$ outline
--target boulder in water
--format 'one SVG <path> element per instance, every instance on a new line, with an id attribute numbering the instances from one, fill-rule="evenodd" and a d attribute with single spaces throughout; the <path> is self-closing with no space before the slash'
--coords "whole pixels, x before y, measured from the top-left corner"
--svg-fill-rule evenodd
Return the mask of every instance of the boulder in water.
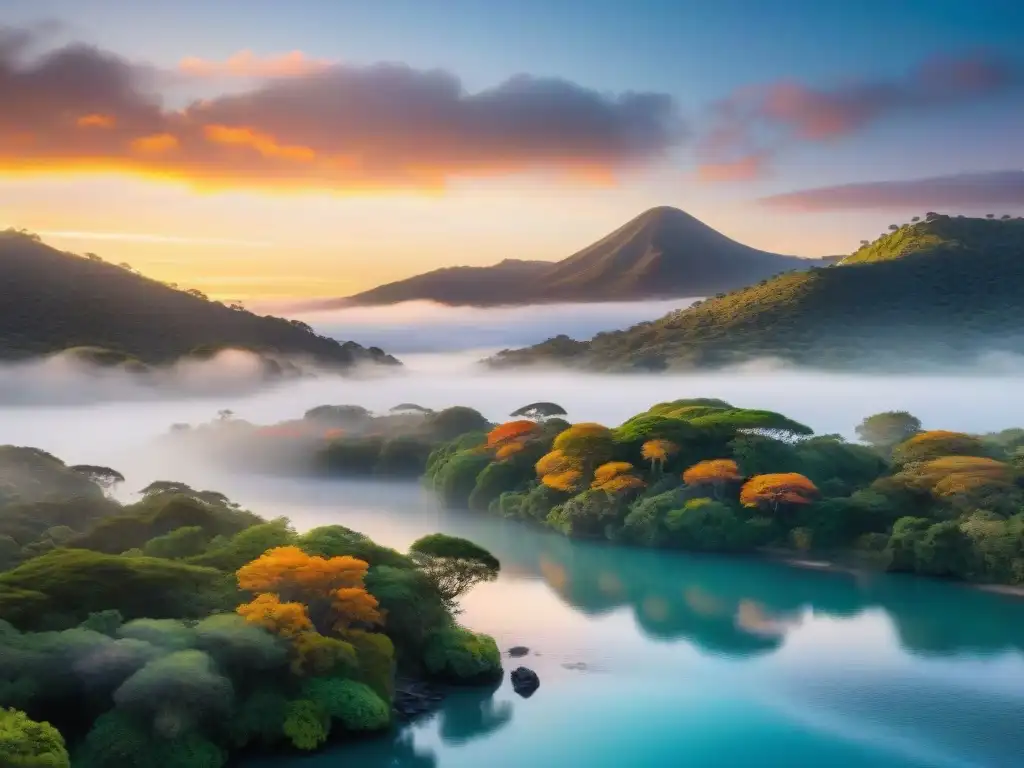
<path id="1" fill-rule="evenodd" d="M 526 698 L 532 695 L 537 689 L 540 683 L 538 675 L 532 670 L 524 667 L 519 667 L 512 671 L 510 676 L 513 687 L 516 693 Z"/>

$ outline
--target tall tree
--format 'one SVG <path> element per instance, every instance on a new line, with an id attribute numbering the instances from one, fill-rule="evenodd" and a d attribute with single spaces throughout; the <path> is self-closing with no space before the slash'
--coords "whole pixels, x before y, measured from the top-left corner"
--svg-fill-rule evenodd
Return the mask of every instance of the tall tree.
<path id="1" fill-rule="evenodd" d="M 669 440 L 656 438 L 647 441 L 642 445 L 641 452 L 642 457 L 651 462 L 653 470 L 660 472 L 664 471 L 664 466 L 671 457 L 679 452 L 679 446 L 675 443 Z"/>
<path id="2" fill-rule="evenodd" d="M 427 577 L 434 586 L 449 610 L 457 611 L 457 600 L 476 584 L 497 579 L 500 569 L 500 563 L 489 551 L 466 539 L 436 533 L 419 538 L 410 547 L 409 554 L 418 567 Z"/>
<path id="3" fill-rule="evenodd" d="M 114 487 L 126 480 L 120 472 L 109 467 L 94 465 L 74 465 L 69 468 L 87 477 L 98 486 L 106 493 L 111 493 Z"/>
<path id="4" fill-rule="evenodd" d="M 510 414 L 511 417 L 522 417 L 536 421 L 541 421 L 556 416 L 563 416 L 568 413 L 563 407 L 555 403 L 549 402 L 536 402 L 521 407 L 517 409 Z"/>

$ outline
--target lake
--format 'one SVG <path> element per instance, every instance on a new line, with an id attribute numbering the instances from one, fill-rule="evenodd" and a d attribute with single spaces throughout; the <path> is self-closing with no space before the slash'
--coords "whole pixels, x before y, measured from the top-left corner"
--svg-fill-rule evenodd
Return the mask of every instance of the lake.
<path id="1" fill-rule="evenodd" d="M 206 421 L 224 407 L 261 424 L 292 418 L 322 403 L 359 403 L 378 412 L 410 399 L 432 408 L 468 404 L 495 421 L 532 399 L 563 402 L 573 420 L 615 424 L 661 400 L 690 396 L 721 397 L 743 406 L 777 409 L 823 433 L 840 432 L 849 437 L 862 417 L 886 409 L 908 408 L 928 427 L 984 431 L 1024 425 L 1024 400 L 1012 396 L 1024 383 L 1024 375 L 877 377 L 800 372 L 756 371 L 670 376 L 594 376 L 554 371 L 519 374 L 480 373 L 471 367 L 475 354 L 410 358 L 407 373 L 384 379 L 320 377 L 245 396 L 228 387 L 217 395 L 182 400 L 70 379 L 15 380 L 0 389 L 0 443 L 41 446 L 71 463 L 104 463 L 125 473 L 124 500 L 154 479 L 173 479 L 223 491 L 262 516 L 289 515 L 299 529 L 338 522 L 402 550 L 422 534 L 439 531 L 471 538 L 492 550 L 504 564 L 501 579 L 472 591 L 464 600 L 464 624 L 495 636 L 502 648 L 525 644 L 534 652 L 520 662 L 539 672 L 542 687 L 529 699 L 519 698 L 506 683 L 493 692 L 469 691 L 450 698 L 441 713 L 387 738 L 309 756 L 250 762 L 246 768 L 326 768 L 344 763 L 367 768 L 564 768 L 746 767 L 1007 768 L 1024 765 L 1024 601 L 921 579 L 808 572 L 765 562 L 635 550 L 572 541 L 487 515 L 442 511 L 415 484 L 323 483 L 231 478 L 182 456 L 153 455 L 150 442 L 173 423 Z M 13 387 L 21 399 L 2 398 Z"/>
<path id="2" fill-rule="evenodd" d="M 495 691 L 467 691 L 450 697 L 441 712 L 386 739 L 338 747 L 312 756 L 248 761 L 248 768 L 317 768 L 343 764 L 372 768 L 502 768 L 716 766 L 927 768 L 1019 767 L 1024 753 L 1024 601 L 954 585 L 906 577 L 812 572 L 769 562 L 639 550 L 573 541 L 520 524 L 474 513 L 442 510 L 417 485 L 338 482 L 220 481 L 220 487 L 265 515 L 288 514 L 299 529 L 338 522 L 402 550 L 423 533 L 441 531 L 470 538 L 494 551 L 503 564 L 499 581 L 478 587 L 464 599 L 463 624 L 494 635 L 502 649 L 526 644 L 531 655 L 507 662 L 505 682 Z M 538 672 L 542 686 L 526 700 L 512 692 L 506 675 L 520 663 Z"/>

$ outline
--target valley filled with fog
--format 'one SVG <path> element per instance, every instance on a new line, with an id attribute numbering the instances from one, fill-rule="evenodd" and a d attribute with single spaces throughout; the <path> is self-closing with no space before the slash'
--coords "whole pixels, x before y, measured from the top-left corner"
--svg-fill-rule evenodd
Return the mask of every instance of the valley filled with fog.
<path id="1" fill-rule="evenodd" d="M 146 466 L 146 445 L 176 423 L 194 424 L 212 419 L 222 409 L 260 425 L 299 417 L 308 409 L 321 404 L 356 404 L 378 413 L 409 400 L 430 409 L 466 404 L 498 422 L 523 403 L 549 399 L 566 407 L 570 421 L 596 421 L 614 425 L 658 402 L 687 397 L 716 397 L 742 407 L 773 409 L 812 427 L 817 434 L 838 433 L 852 440 L 854 427 L 863 417 L 883 410 L 908 410 L 929 427 L 980 433 L 1024 424 L 1024 401 L 1011 396 L 1024 385 L 1024 366 L 1005 359 L 980 362 L 975 370 L 957 375 L 862 375 L 780 367 L 771 363 L 715 372 L 607 375 L 562 370 L 492 371 L 477 365 L 482 357 L 502 347 L 534 343 L 561 332 L 580 338 L 655 317 L 684 302 L 560 305 L 492 309 L 454 308 L 418 303 L 390 307 L 349 309 L 302 318 L 322 333 L 382 346 L 402 359 L 401 369 L 363 370 L 346 377 L 326 373 L 262 386 L 253 380 L 256 363 L 241 353 L 227 353 L 205 362 L 192 362 L 164 370 L 156 384 L 141 385 L 132 375 L 114 370 L 88 370 L 55 360 L 0 367 L 0 443 L 39 446 L 70 462 L 108 463 L 132 474 L 128 485 L 168 474 L 167 469 Z"/>
<path id="2" fill-rule="evenodd" d="M 414 479 L 319 479 L 230 472 L 178 443 L 160 443 L 172 425 L 208 423 L 229 410 L 234 418 L 263 426 L 286 422 L 321 404 L 356 404 L 378 414 L 407 402 L 436 410 L 464 404 L 499 422 L 520 406 L 543 399 L 564 405 L 569 420 L 618 424 L 657 402 L 692 397 L 720 398 L 737 406 L 775 410 L 824 434 L 839 433 L 851 440 L 861 418 L 885 410 L 910 410 L 928 428 L 986 432 L 1024 424 L 1024 401 L 1014 397 L 1024 378 L 1015 361 L 993 360 L 964 375 L 870 376 L 778 367 L 769 361 L 735 370 L 687 374 L 600 375 L 562 370 L 497 371 L 481 368 L 478 360 L 498 348 L 533 343 L 560 331 L 580 337 L 661 315 L 667 307 L 646 304 L 480 310 L 410 307 L 340 312 L 307 319 L 320 332 L 382 346 L 403 360 L 402 368 L 256 382 L 254 362 L 240 352 L 163 370 L 147 384 L 117 369 L 90 371 L 55 360 L 0 367 L 0 443 L 39 447 L 67 462 L 112 466 L 126 477 L 115 495 L 129 504 L 153 480 L 172 480 L 219 491 L 264 518 L 288 517 L 297 531 L 341 524 L 404 552 L 417 538 L 437 531 L 484 545 L 501 562 L 501 576 L 466 595 L 458 621 L 493 636 L 501 650 L 523 644 L 532 650 L 526 662 L 543 680 L 538 694 L 527 701 L 514 693 L 507 677 L 499 688 L 454 693 L 438 714 L 382 737 L 339 746 L 307 759 L 276 755 L 242 762 L 248 768 L 314 768 L 349 761 L 370 767 L 445 768 L 570 764 L 585 744 L 587 765 L 612 768 L 628 753 L 640 768 L 660 768 L 685 750 L 698 765 L 747 766 L 749 743 L 763 744 L 769 765 L 821 764 L 899 768 L 1005 765 L 1024 748 L 1017 720 L 1024 669 L 1019 631 L 1021 604 L 1008 597 L 935 580 L 809 571 L 753 558 L 719 557 L 569 539 L 533 525 L 478 511 L 446 508 Z"/>

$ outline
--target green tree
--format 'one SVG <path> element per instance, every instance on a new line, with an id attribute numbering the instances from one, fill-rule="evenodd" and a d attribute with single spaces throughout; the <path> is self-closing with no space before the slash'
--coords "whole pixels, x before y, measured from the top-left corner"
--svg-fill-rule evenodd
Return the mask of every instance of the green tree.
<path id="1" fill-rule="evenodd" d="M 436 438 L 442 440 L 452 440 L 464 434 L 480 431 L 486 431 L 490 429 L 490 422 L 477 410 L 462 406 L 454 406 L 428 416 L 426 426 L 430 433 Z"/>
<path id="2" fill-rule="evenodd" d="M 309 751 L 317 748 L 326 740 L 330 729 L 330 720 L 326 713 L 315 703 L 305 698 L 287 703 L 285 710 L 285 717 L 283 725 L 283 733 L 297 749 Z"/>
<path id="3" fill-rule="evenodd" d="M 549 402 L 536 402 L 521 407 L 512 412 L 509 417 L 521 417 L 536 421 L 542 421 L 555 416 L 563 416 L 568 413 L 563 407 L 555 403 Z"/>
<path id="4" fill-rule="evenodd" d="M 410 547 L 410 555 L 419 568 L 434 585 L 445 604 L 452 610 L 456 608 L 458 598 L 480 582 L 497 580 L 501 564 L 489 551 L 468 540 L 439 533 L 435 533 L 416 540 Z"/>
<path id="5" fill-rule="evenodd" d="M 149 540 L 142 549 L 146 556 L 170 559 L 180 559 L 199 554 L 205 549 L 210 539 L 209 534 L 200 526 L 186 526 L 177 529 L 167 534 Z"/>
<path id="6" fill-rule="evenodd" d="M 921 420 L 905 411 L 886 411 L 866 417 L 855 429 L 856 433 L 860 439 L 888 455 L 896 445 L 905 441 L 922 431 Z"/>
<path id="7" fill-rule="evenodd" d="M 63 738 L 58 730 L 48 723 L 32 721 L 25 713 L 12 709 L 0 709 L 0 766 L 7 768 L 69 768 L 70 760 Z"/>

